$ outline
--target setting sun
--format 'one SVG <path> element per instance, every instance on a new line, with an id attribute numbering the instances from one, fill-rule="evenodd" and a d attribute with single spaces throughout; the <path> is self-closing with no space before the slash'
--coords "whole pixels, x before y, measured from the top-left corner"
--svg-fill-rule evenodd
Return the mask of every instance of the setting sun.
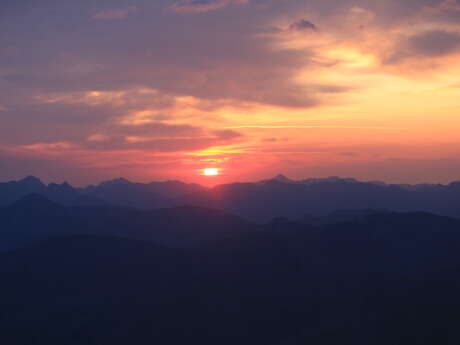
<path id="1" fill-rule="evenodd" d="M 204 169 L 203 172 L 205 176 L 217 176 L 219 173 L 219 169 L 215 168 L 206 168 L 208 169 Z"/>

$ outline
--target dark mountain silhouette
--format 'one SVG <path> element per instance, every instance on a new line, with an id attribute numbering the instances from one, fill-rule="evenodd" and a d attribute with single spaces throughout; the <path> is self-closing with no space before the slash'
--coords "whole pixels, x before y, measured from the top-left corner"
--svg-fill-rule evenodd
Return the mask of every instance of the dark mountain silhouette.
<path id="1" fill-rule="evenodd" d="M 91 233 L 113 235 L 134 238 L 153 242 L 173 247 L 182 247 L 199 246 L 229 238 L 257 229 L 259 227 L 236 216 L 217 210 L 195 207 L 176 207 L 145 211 L 141 210 L 107 207 L 102 208 L 75 208 L 70 212 L 87 224 L 87 231 Z"/>
<path id="2" fill-rule="evenodd" d="M 279 218 L 262 227 L 256 226 L 235 236 L 186 249 L 169 248 L 149 242 L 106 235 L 63 235 L 47 238 L 32 246 L 0 254 L 0 300 L 1 342 L 7 344 L 127 344 L 152 344 L 177 345 L 187 343 L 205 345 L 355 344 L 360 345 L 409 344 L 413 345 L 432 344 L 443 345 L 459 343 L 460 337 L 456 331 L 460 313 L 460 296 L 457 291 L 460 281 L 460 220 L 423 213 L 385 213 L 362 215 L 357 220 L 314 227 Z M 68 212 L 87 219 L 97 218 L 109 228 L 119 219 L 113 219 L 112 211 L 123 209 L 97 208 L 65 208 L 34 195 L 12 206 L 23 211 L 22 216 L 35 212 L 43 217 L 52 211 Z M 144 212 L 129 210 L 120 219 L 131 218 L 131 223 Z M 170 219 L 182 209 L 170 209 L 164 219 Z"/>
<path id="3" fill-rule="evenodd" d="M 113 204 L 121 206 L 148 209 L 168 207 L 178 205 L 173 200 L 181 197 L 184 195 L 205 190 L 205 188 L 195 184 L 188 184 L 178 181 L 154 182 L 145 184 L 141 183 L 134 183 L 122 178 L 119 178 L 114 180 L 101 183 L 95 186 L 90 186 L 80 189 L 81 192 L 89 196 L 104 200 Z"/>
<path id="4" fill-rule="evenodd" d="M 448 185 L 415 185 L 410 187 L 403 185 L 392 185 L 376 182 L 362 182 L 352 179 L 329 178 L 298 181 L 287 180 L 279 177 L 257 183 L 237 183 L 217 186 L 211 189 L 187 195 L 176 202 L 201 206 L 208 205 L 224 210 L 255 221 L 268 221 L 279 215 L 292 219 L 300 219 L 308 215 L 316 217 L 326 215 L 337 210 L 345 210 L 383 209 L 400 212 L 423 211 L 454 217 L 460 217 L 460 205 L 455 201 L 460 192 L 460 182 L 452 183 Z"/>
<path id="5" fill-rule="evenodd" d="M 0 250 L 15 248 L 52 235 L 75 234 L 93 234 L 126 237 L 159 243 L 175 247 L 185 247 L 213 242 L 254 230 L 257 226 L 237 217 L 221 211 L 196 207 L 176 207 L 168 209 L 146 210 L 141 210 L 107 206 L 85 207 L 67 207 L 53 202 L 38 194 L 30 194 L 9 206 L 0 207 L 0 224 L 2 225 L 0 235 Z"/>
<path id="6" fill-rule="evenodd" d="M 83 227 L 82 222 L 75 218 L 67 208 L 61 205 L 51 201 L 39 194 L 30 194 L 15 202 L 11 205 L 6 207 L 0 207 L 0 221 L 1 227 L 0 238 L 0 250 L 6 250 L 27 244 L 31 242 L 45 238 L 54 234 L 67 234 L 80 231 Z"/>
<path id="7" fill-rule="evenodd" d="M 291 179 L 282 174 L 279 174 L 274 177 L 270 179 L 266 180 L 263 180 L 257 183 L 262 184 L 264 184 L 271 181 L 276 181 L 286 183 L 298 183 L 300 182 Z"/>
<path id="8" fill-rule="evenodd" d="M 308 179 L 297 181 L 279 175 L 272 179 L 254 183 L 236 183 L 221 185 L 209 189 L 195 184 L 188 184 L 178 181 L 144 183 L 134 183 L 122 178 L 83 188 L 76 189 L 66 183 L 60 185 L 52 184 L 46 186 L 37 179 L 30 177 L 16 182 L 0 183 L 0 205 L 7 205 L 30 193 L 38 193 L 53 201 L 69 206 L 114 205 L 142 209 L 154 209 L 181 206 L 192 206 L 219 209 L 258 222 L 267 222 L 277 217 L 285 217 L 293 220 L 322 217 L 338 210 L 356 211 L 370 209 L 409 212 L 423 211 L 453 217 L 460 217 L 460 205 L 457 201 L 460 190 L 460 181 L 445 185 L 394 185 L 376 181 L 370 182 L 361 182 L 354 179 L 344 179 L 337 177 L 321 179 Z"/>
<path id="9" fill-rule="evenodd" d="M 28 195 L 33 193 L 42 195 L 55 202 L 70 206 L 80 206 L 85 205 L 89 206 L 102 205 L 106 204 L 106 202 L 79 192 L 68 183 L 58 184 L 53 183 L 45 186 L 37 177 L 29 176 L 21 180 L 0 183 L 0 206 L 4 206 L 12 203 Z"/>
<path id="10" fill-rule="evenodd" d="M 342 210 L 337 210 L 330 213 L 325 216 L 315 216 L 307 214 L 300 219 L 298 221 L 304 224 L 317 225 L 322 225 L 342 223 L 354 221 L 361 220 L 371 215 L 378 214 L 393 213 L 390 211 L 385 210 L 369 209 L 346 209 Z"/>
<path id="11" fill-rule="evenodd" d="M 44 184 L 38 179 L 32 176 L 29 176 L 21 180 L 17 181 L 6 182 L 0 183 L 0 202 L 2 205 L 9 204 L 17 200 L 26 195 L 33 193 L 37 193 L 44 194 L 46 190 L 46 185 Z"/>
<path id="12" fill-rule="evenodd" d="M 336 178 L 295 181 L 279 175 L 274 179 L 253 183 L 237 183 L 207 188 L 175 182 L 140 184 L 121 179 L 78 190 L 67 184 L 44 184 L 32 176 L 20 181 L 0 184 L 0 198 L 5 206 L 0 207 L 0 300 L 1 344 L 89 345 L 146 344 L 181 345 L 185 343 L 205 345 L 328 345 L 332 344 L 375 345 L 448 345 L 460 343 L 457 327 L 460 316 L 460 219 L 425 212 L 430 211 L 458 216 L 460 183 L 445 185 L 393 185 Z M 253 223 L 239 216 L 259 221 Z"/>
<path id="13" fill-rule="evenodd" d="M 182 203 L 198 205 L 208 205 L 234 213 L 252 220 L 267 221 L 276 216 L 282 216 L 292 219 L 302 218 L 306 214 L 311 214 L 316 216 L 324 215 L 339 209 L 390 209 L 396 211 L 407 211 L 418 210 L 419 199 L 408 191 L 397 186 L 383 187 L 372 184 L 350 182 L 343 180 L 318 182 L 313 184 L 291 183 L 281 182 L 277 179 L 259 183 L 247 183 L 231 184 L 218 186 L 208 191 L 201 192 L 188 195 L 181 200 Z"/>

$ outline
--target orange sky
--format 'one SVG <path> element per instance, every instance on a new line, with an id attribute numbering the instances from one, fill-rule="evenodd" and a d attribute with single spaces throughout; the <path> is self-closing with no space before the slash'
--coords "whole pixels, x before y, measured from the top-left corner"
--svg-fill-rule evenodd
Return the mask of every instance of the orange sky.
<path id="1" fill-rule="evenodd" d="M 282 173 L 294 178 L 321 177 L 334 175 L 392 182 L 448 182 L 460 178 L 460 1 L 451 0 L 327 1 L 244 1 L 240 0 L 176 1 L 121 1 L 101 2 L 100 6 L 47 0 L 39 3 L 18 6 L 0 5 L 1 19 L 8 29 L 0 37 L 0 85 L 5 92 L 0 96 L 0 163 L 2 180 L 33 174 L 48 180 L 68 180 L 79 185 L 121 176 L 140 181 L 179 179 L 209 185 L 234 181 L 251 181 Z M 204 177 L 201 171 L 206 168 L 220 168 L 220 176 Z"/>

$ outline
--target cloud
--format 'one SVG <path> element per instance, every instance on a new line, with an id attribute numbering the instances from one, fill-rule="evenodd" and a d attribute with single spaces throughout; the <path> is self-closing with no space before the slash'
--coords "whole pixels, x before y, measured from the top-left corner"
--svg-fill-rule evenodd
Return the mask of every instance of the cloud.
<path id="1" fill-rule="evenodd" d="M 242 134 L 233 130 L 219 130 L 214 132 L 214 135 L 218 138 L 222 140 L 226 140 L 238 138 L 242 136 Z"/>
<path id="2" fill-rule="evenodd" d="M 29 31 L 12 33 L 11 40 L 15 42 L 23 42 L 22 38 L 31 44 L 22 45 L 17 58 L 10 61 L 4 77 L 10 90 L 22 88 L 52 92 L 79 92 L 127 90 L 135 87 L 154 89 L 163 94 L 178 96 L 191 96 L 204 101 L 242 103 L 248 102 L 293 107 L 312 107 L 321 103 L 320 94 L 294 81 L 293 75 L 310 63 L 309 49 L 301 51 L 275 48 L 276 38 L 260 34 L 273 14 L 261 12 L 262 16 L 258 17 L 259 9 L 252 5 L 234 7 L 239 11 L 217 11 L 211 16 L 176 16 L 162 10 L 165 1 L 152 3 L 153 8 L 128 25 L 103 25 L 93 22 L 76 22 L 66 31 L 55 31 L 38 42 Z M 33 14 L 30 19 L 30 26 L 41 26 L 43 17 Z M 68 14 L 66 7 L 55 9 L 64 17 Z M 43 26 L 42 31 L 47 32 L 48 28 Z M 50 4 L 44 3 L 44 9 Z M 66 26 L 65 22 L 58 25 Z"/>
<path id="3" fill-rule="evenodd" d="M 460 11 L 460 3 L 456 0 L 444 0 L 436 7 L 427 7 L 426 10 L 428 12 L 437 14 L 437 13 L 453 11 Z"/>
<path id="4" fill-rule="evenodd" d="M 309 21 L 304 19 L 302 19 L 298 21 L 293 23 L 289 26 L 289 30 L 296 31 L 317 31 L 318 29 L 316 25 Z"/>
<path id="5" fill-rule="evenodd" d="M 432 57 L 441 56 L 456 52 L 460 49 L 460 33 L 456 32 L 450 32 L 438 30 L 433 31 L 428 31 L 414 36 L 410 38 L 409 43 L 409 48 L 415 53 L 424 56 Z"/>
<path id="6" fill-rule="evenodd" d="M 426 74 L 423 64 L 434 65 L 437 60 L 449 62 L 446 70 L 433 68 L 445 84 L 459 73 L 454 67 L 458 46 L 459 0 L 258 0 L 246 1 L 216 0 L 130 0 L 128 8 L 126 0 L 109 0 L 110 7 L 96 7 L 88 1 L 44 0 L 34 7 L 31 2 L 0 1 L 0 19 L 9 32 L 1 34 L 0 51 L 0 146 L 21 148 L 38 157 L 51 153 L 66 162 L 77 162 L 83 166 L 101 166 L 120 175 L 130 167 L 143 166 L 136 171 L 137 176 L 164 173 L 160 164 L 166 155 L 169 163 L 182 171 L 182 155 L 200 150 L 215 152 L 223 162 L 234 152 L 243 150 L 248 162 L 256 161 L 253 154 L 264 146 L 281 146 L 287 137 L 298 147 L 310 140 L 316 142 L 345 142 L 357 140 L 354 129 L 367 133 L 361 141 L 400 140 L 399 128 L 414 122 L 414 131 L 423 131 L 408 113 L 423 113 L 429 123 L 435 123 L 434 115 L 420 111 L 419 100 L 411 94 L 434 88 L 404 72 L 405 64 L 414 66 L 418 77 Z M 433 99 L 426 91 L 426 105 L 442 103 L 446 113 L 459 105 L 454 97 Z M 261 157 L 261 170 L 283 158 L 289 159 L 298 164 L 297 157 Z M 342 116 L 338 127 L 327 119 Z M 178 13 L 208 13 L 204 15 L 178 15 Z M 242 145 L 223 150 L 220 145 Z M 412 140 L 420 139 L 422 134 L 413 134 Z M 338 152 L 356 152 L 345 147 Z M 289 136 L 296 129 L 300 135 Z M 254 147 L 244 152 L 245 145 Z M 277 126 L 281 123 L 295 126 Z"/>
<path id="7" fill-rule="evenodd" d="M 272 142 L 271 143 L 277 142 L 278 140 L 278 138 L 274 137 L 270 137 L 272 138 L 264 138 L 263 137 L 262 142 L 268 143 Z"/>
<path id="8" fill-rule="evenodd" d="M 150 116 L 154 111 L 144 111 L 149 116 L 147 121 L 124 121 L 122 114 L 130 109 L 131 104 L 126 104 L 118 98 L 114 100 L 110 97 L 118 105 L 114 109 L 111 103 L 103 104 L 90 100 L 89 104 L 73 103 L 87 99 L 79 97 L 75 99 L 61 95 L 61 97 L 52 97 L 53 103 L 33 103 L 25 107 L 13 109 L 6 114 L 9 118 L 8 125 L 0 127 L 0 145 L 11 145 L 39 153 L 65 153 L 76 150 L 113 151 L 133 150 L 157 152 L 174 152 L 200 150 L 214 145 L 227 144 L 239 139 L 241 134 L 233 130 L 218 130 L 212 127 L 212 123 L 200 124 L 177 123 L 177 116 L 173 119 L 176 123 L 169 123 L 167 118 L 160 116 Z M 34 120 L 38 121 L 32 128 L 29 123 Z M 151 99 L 151 106 L 155 104 L 155 99 Z M 132 96 L 136 92 L 126 92 Z M 30 117 L 32 110 L 35 117 Z M 102 98 L 108 95 L 102 94 Z"/>
<path id="9" fill-rule="evenodd" d="M 168 8 L 173 12 L 188 13 L 200 13 L 207 12 L 219 9 L 226 7 L 230 5 L 243 5 L 247 4 L 250 0 L 180 0 L 175 3 Z"/>
<path id="10" fill-rule="evenodd" d="M 120 9 L 115 9 L 99 12 L 93 15 L 93 18 L 99 20 L 119 20 L 124 19 L 129 16 L 129 15 L 137 12 L 138 8 L 134 6 L 131 6 L 126 8 Z"/>
<path id="11" fill-rule="evenodd" d="M 96 139 L 102 138 L 105 140 L 94 140 L 94 135 L 91 140 L 81 141 L 80 146 L 100 150 L 138 150 L 150 152 L 177 152 L 202 150 L 213 146 L 233 143 L 241 138 L 242 134 L 233 130 L 216 130 L 195 126 L 183 124 L 171 124 L 158 122 L 139 126 L 114 126 L 105 134 L 96 134 Z"/>
<path id="12" fill-rule="evenodd" d="M 396 49 L 396 51 L 384 62 L 391 64 L 397 63 L 412 58 L 437 58 L 456 53 L 460 51 L 460 33 L 451 31 L 435 30 L 430 30 L 428 31 L 420 32 L 404 40 Z"/>
<path id="13" fill-rule="evenodd" d="M 233 129 L 276 129 L 345 129 L 343 130 L 350 129 L 350 130 L 357 129 L 361 129 L 383 131 L 391 131 L 395 130 L 396 131 L 401 130 L 401 128 L 394 127 L 376 126 L 358 126 L 324 125 L 242 125 L 238 126 L 230 126 L 226 128 Z"/>
<path id="14" fill-rule="evenodd" d="M 355 152 L 339 152 L 338 155 L 339 155 L 347 157 L 354 157 L 359 156 L 359 153 Z"/>

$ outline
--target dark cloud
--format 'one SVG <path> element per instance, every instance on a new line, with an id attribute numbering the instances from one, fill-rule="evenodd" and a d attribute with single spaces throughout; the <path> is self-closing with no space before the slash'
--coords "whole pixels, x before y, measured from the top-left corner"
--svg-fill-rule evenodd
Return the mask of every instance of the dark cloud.
<path id="1" fill-rule="evenodd" d="M 312 31 L 310 30 L 316 31 L 318 30 L 317 26 L 311 22 L 307 20 L 303 19 L 299 20 L 300 21 L 295 22 L 289 26 L 289 30 L 298 31 Z"/>
<path id="2" fill-rule="evenodd" d="M 192 145 L 188 148 L 193 149 L 198 145 L 192 141 L 200 139 L 199 147 L 203 148 L 203 143 L 213 144 L 222 141 L 227 142 L 240 136 L 237 132 L 228 130 L 214 131 L 198 125 L 184 123 L 180 124 L 167 123 L 174 119 L 164 114 L 155 115 L 155 110 L 162 110 L 164 106 L 170 105 L 169 101 L 161 100 L 164 96 L 147 93 L 150 98 L 150 102 L 143 103 L 143 94 L 137 101 L 128 97 L 135 97 L 139 92 L 134 91 L 121 95 L 115 92 L 116 98 L 112 93 L 100 94 L 94 101 L 80 94 L 73 94 L 60 100 L 59 95 L 50 96 L 52 100 L 56 99 L 62 102 L 50 103 L 31 102 L 18 105 L 12 105 L 8 108 L 2 109 L 0 116 L 6 119 L 0 129 L 0 145 L 9 145 L 26 146 L 41 143 L 55 143 L 66 142 L 82 147 L 94 149 L 111 149 L 118 150 L 129 147 L 147 147 L 146 142 L 152 142 L 156 139 L 162 140 L 162 143 L 167 143 L 164 139 L 180 141 L 182 147 L 186 147 L 187 139 Z M 146 117 L 145 122 L 136 123 L 136 117 L 139 110 L 141 116 L 148 107 L 153 107 L 154 115 Z M 86 104 L 82 101 L 93 101 L 95 104 Z M 174 144 L 168 151 L 179 146 Z M 129 115 L 132 110 L 134 115 Z M 163 144 L 158 147 L 167 146 Z"/>
<path id="3" fill-rule="evenodd" d="M 460 33 L 456 32 L 437 30 L 431 30 L 419 33 L 408 38 L 401 44 L 397 46 L 396 50 L 386 61 L 386 63 L 397 63 L 409 58 L 435 58 L 445 56 L 460 51 Z"/>
<path id="4" fill-rule="evenodd" d="M 352 9 L 361 8 L 376 14 L 375 22 L 389 27 L 392 21 L 415 17 L 425 8 L 438 8 L 443 0 L 376 0 L 284 1 L 274 0 L 254 1 L 230 0 L 184 0 L 180 1 L 162 0 L 155 1 L 137 0 L 128 2 L 123 0 L 101 1 L 96 5 L 84 2 L 45 0 L 38 5 L 30 0 L 16 4 L 6 1 L 0 5 L 2 24 L 5 29 L 0 32 L 0 48 L 8 50 L 8 54 L 0 54 L 0 78 L 6 78 L 10 86 L 19 89 L 59 91 L 110 90 L 149 87 L 166 94 L 188 95 L 215 102 L 228 100 L 294 107 L 311 107 L 319 105 L 327 99 L 319 95 L 313 78 L 306 87 L 293 82 L 293 77 L 301 68 L 313 70 L 318 66 L 318 59 L 306 48 L 298 51 L 274 49 L 274 38 L 263 34 L 277 18 L 298 16 L 310 12 L 313 19 L 324 21 L 326 31 L 336 28 L 348 36 L 343 19 Z M 172 4 L 176 8 L 194 8 L 198 9 L 225 8 L 205 16 L 182 16 L 163 10 Z M 311 30 L 317 27 L 313 21 L 303 19 L 292 24 L 292 28 Z M 93 20 L 96 14 L 106 17 L 124 17 L 124 20 Z M 128 12 L 132 14 L 136 8 L 135 16 L 123 16 Z M 332 90 L 336 85 L 330 85 L 324 90 Z M 247 4 L 242 6 L 228 6 L 232 4 Z"/>
<path id="5" fill-rule="evenodd" d="M 204 129 L 200 127 L 187 124 L 171 124 L 159 122 L 154 122 L 136 126 L 126 126 L 118 125 L 116 129 L 115 128 L 110 132 L 117 132 L 124 135 L 133 135 L 153 137 L 182 137 L 187 136 L 191 137 L 196 136 L 202 136 L 204 132 Z"/>
<path id="6" fill-rule="evenodd" d="M 192 96 L 211 101 L 229 100 L 298 107 L 309 107 L 318 105 L 320 101 L 315 94 L 293 82 L 292 78 L 299 68 L 308 66 L 310 52 L 306 50 L 300 51 L 273 49 L 274 42 L 272 38 L 260 34 L 274 14 L 270 2 L 268 10 L 255 6 L 237 6 L 242 10 L 235 12 L 218 11 L 209 16 L 181 16 L 162 11 L 169 1 L 160 1 L 147 5 L 142 1 L 134 2 L 138 11 L 135 16 L 128 16 L 122 21 L 94 21 L 90 15 L 93 10 L 88 4 L 73 4 L 70 8 L 61 3 L 47 1 L 29 11 L 26 18 L 17 12 L 9 18 L 6 24 L 10 29 L 7 35 L 0 33 L 16 52 L 14 57 L 0 57 L 0 62 L 8 73 L 0 73 L 0 77 L 6 78 L 14 87 L 44 90 L 105 90 L 124 89 L 144 86 L 156 89 L 163 93 Z M 196 6 L 223 3 L 219 1 L 194 2 L 189 4 Z M 112 7 L 121 8 L 122 1 L 115 1 Z M 55 13 L 49 20 L 43 20 L 51 10 Z M 239 0 L 226 3 L 244 3 Z"/>
<path id="7" fill-rule="evenodd" d="M 237 5 L 247 4 L 249 0 L 180 0 L 175 3 L 169 7 L 169 10 L 176 12 L 194 13 L 198 13 L 211 11 L 226 7 L 227 6 L 232 4 Z"/>
<path id="8" fill-rule="evenodd" d="M 242 136 L 242 134 L 236 131 L 232 130 L 220 130 L 218 131 L 214 131 L 214 135 L 218 138 L 222 140 L 226 140 L 238 138 Z"/>
<path id="9" fill-rule="evenodd" d="M 409 43 L 409 47 L 414 53 L 425 56 L 432 57 L 440 56 L 449 54 L 458 51 L 460 48 L 460 33 L 456 32 L 451 32 L 436 30 L 438 31 L 428 31 L 417 35 L 410 38 Z"/>

